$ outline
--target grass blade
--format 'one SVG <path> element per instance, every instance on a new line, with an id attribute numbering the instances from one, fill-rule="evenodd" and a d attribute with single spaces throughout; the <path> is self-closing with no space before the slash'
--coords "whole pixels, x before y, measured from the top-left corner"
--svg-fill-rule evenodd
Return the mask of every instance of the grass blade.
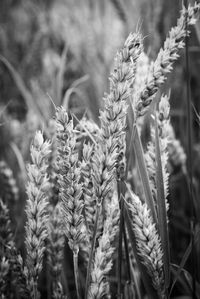
<path id="1" fill-rule="evenodd" d="M 153 219 L 156 224 L 158 223 L 155 207 L 153 200 L 153 199 L 150 186 L 145 162 L 144 158 L 144 154 L 141 142 L 136 124 L 133 129 L 134 131 L 134 144 L 133 144 L 136 157 L 139 171 L 143 186 L 145 197 L 146 202 L 148 206 L 152 213 Z"/>
<path id="2" fill-rule="evenodd" d="M 36 113 L 40 118 L 41 123 L 43 123 L 43 117 L 40 112 L 40 111 L 35 103 L 35 101 L 32 95 L 29 91 L 25 85 L 25 84 L 20 75 L 9 62 L 6 58 L 1 55 L 0 56 L 0 60 L 6 67 L 10 73 L 16 85 L 25 101 L 28 108 L 31 110 L 35 111 Z"/>
<path id="3" fill-rule="evenodd" d="M 189 244 L 183 256 L 180 264 L 176 273 L 170 290 L 169 295 L 170 296 L 175 285 L 185 265 L 191 253 L 192 249 L 192 239 L 191 239 Z M 196 237 L 194 241 L 196 243 L 198 241 L 199 233 L 200 235 L 200 230 L 198 230 L 196 234 Z"/>

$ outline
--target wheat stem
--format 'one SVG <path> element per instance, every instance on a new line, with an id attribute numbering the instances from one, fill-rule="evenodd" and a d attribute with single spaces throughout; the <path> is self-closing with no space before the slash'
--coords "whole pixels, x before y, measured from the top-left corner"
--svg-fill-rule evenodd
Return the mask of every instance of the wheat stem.
<path id="1" fill-rule="evenodd" d="M 77 296 L 78 299 L 82 299 L 81 298 L 79 290 L 79 279 L 78 264 L 78 252 L 74 251 L 73 252 L 73 260 L 74 268 L 75 284 L 76 288 Z"/>
<path id="2" fill-rule="evenodd" d="M 97 234 L 97 230 L 99 218 L 99 216 L 101 205 L 97 204 L 96 207 L 96 213 L 94 227 L 92 242 L 91 248 L 89 256 L 89 260 L 87 270 L 86 282 L 85 293 L 85 299 L 87 299 L 88 289 L 90 281 L 90 277 L 91 271 L 92 261 L 94 253 L 95 246 L 96 242 Z"/>
<path id="3" fill-rule="evenodd" d="M 118 192 L 119 203 L 120 211 L 120 216 L 119 231 L 118 250 L 118 276 L 117 274 L 118 280 L 118 298 L 121 298 L 122 288 L 122 281 L 121 283 L 122 277 L 122 246 L 123 240 L 124 222 L 124 197 L 123 199 L 124 192 L 123 183 L 121 180 L 117 182 Z"/>

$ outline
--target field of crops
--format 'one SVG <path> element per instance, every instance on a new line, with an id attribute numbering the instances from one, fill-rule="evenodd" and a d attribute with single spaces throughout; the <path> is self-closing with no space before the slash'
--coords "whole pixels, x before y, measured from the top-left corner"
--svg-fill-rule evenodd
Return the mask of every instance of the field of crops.
<path id="1" fill-rule="evenodd" d="M 200 93 L 200 5 L 199 1 L 159 0 L 0 0 L 0 299 L 113 299 L 200 299 Z"/>

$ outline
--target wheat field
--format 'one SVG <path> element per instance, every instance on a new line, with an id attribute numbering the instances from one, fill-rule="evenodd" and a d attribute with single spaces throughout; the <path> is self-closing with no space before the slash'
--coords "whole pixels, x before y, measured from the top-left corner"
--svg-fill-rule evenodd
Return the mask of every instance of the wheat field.
<path id="1" fill-rule="evenodd" d="M 88 32 L 86 44 L 91 46 L 84 49 L 83 37 L 77 34 L 76 27 L 69 30 L 71 46 L 66 41 L 60 56 L 48 46 L 43 63 L 48 66 L 44 70 L 41 86 L 31 78 L 29 89 L 13 64 L 4 55 L 0 55 L 0 62 L 10 74 L 26 104 L 27 121 L 22 125 L 22 121 L 15 120 L 6 112 L 7 106 L 2 109 L 2 121 L 1 130 L 7 143 L 3 144 L 3 152 L 12 152 L 17 162 L 7 159 L 1 154 L 0 167 L 0 298 L 65 299 L 98 299 L 102 298 L 135 299 L 200 298 L 199 231 L 199 194 L 198 183 L 194 176 L 192 141 L 191 111 L 195 112 L 196 122 L 199 122 L 198 110 L 191 103 L 190 70 L 188 44 L 199 17 L 200 3 L 196 2 L 182 7 L 175 25 L 168 31 L 161 48 L 156 48 L 156 39 L 152 40 L 155 47 L 151 54 L 146 49 L 146 39 L 141 24 L 137 24 L 135 32 L 129 33 L 130 21 L 120 1 L 111 1 L 117 16 L 116 27 L 106 48 L 97 53 L 98 48 L 92 31 L 100 27 L 91 27 L 84 23 L 84 29 Z M 186 145 L 181 143 L 176 133 L 177 129 L 172 120 L 173 91 L 169 86 L 168 76 L 176 69 L 177 62 L 184 54 L 186 58 L 187 124 Z M 178 239 L 173 224 L 181 218 L 174 219 L 173 215 L 181 210 L 182 193 L 173 187 L 176 170 L 186 179 L 180 189 L 186 186 L 189 200 L 187 214 L 189 226 L 182 228 L 187 237 Z M 59 15 L 49 15 L 50 21 L 46 27 L 44 12 L 40 13 L 43 33 L 50 37 L 58 24 Z M 88 14 L 87 5 L 93 12 L 91 16 L 95 24 L 101 21 L 91 1 L 82 7 L 84 16 Z M 81 59 L 80 44 L 82 53 L 87 52 L 85 61 L 80 60 L 85 73 L 80 69 L 79 78 L 73 81 L 72 70 L 80 66 L 77 61 Z M 127 35 L 125 40 L 116 36 L 121 30 L 119 20 L 123 22 L 127 30 L 122 33 Z M 59 33 L 66 32 L 70 18 L 66 18 Z M 69 47 L 73 49 L 77 65 L 68 57 Z M 90 76 L 92 91 L 88 98 L 86 83 Z M 80 16 L 74 13 L 75 25 L 81 26 Z M 99 96 L 102 86 L 108 89 L 101 101 Z M 39 34 L 32 45 L 36 47 L 42 40 Z M 68 1 L 68 8 L 73 10 L 76 2 Z M 66 80 L 65 65 L 71 68 Z M 42 86 L 50 88 L 45 95 L 42 91 Z M 34 51 L 25 58 L 31 60 Z M 95 104 L 90 102 L 92 97 L 96 99 Z M 182 247 L 178 250 L 178 241 Z M 90 69 L 93 62 L 95 69 Z M 29 9 L 25 4 L 23 10 Z M 113 44 L 117 49 L 115 55 Z"/>

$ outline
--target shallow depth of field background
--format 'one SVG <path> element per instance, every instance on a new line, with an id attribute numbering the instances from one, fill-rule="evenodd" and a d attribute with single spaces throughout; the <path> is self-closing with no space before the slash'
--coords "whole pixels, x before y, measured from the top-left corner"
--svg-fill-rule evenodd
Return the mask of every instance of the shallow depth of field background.
<path id="1" fill-rule="evenodd" d="M 11 215 L 16 237 L 17 246 L 23 253 L 24 247 L 23 242 L 25 217 L 23 212 L 26 197 L 25 188 L 26 176 L 25 165 L 29 159 L 29 147 L 35 132 L 38 128 L 44 129 L 48 124 L 55 111 L 54 105 L 63 105 L 79 118 L 86 113 L 98 123 L 98 111 L 103 106 L 102 98 L 104 93 L 108 88 L 108 77 L 113 65 L 113 59 L 116 52 L 122 45 L 129 32 L 139 29 L 143 34 L 144 38 L 145 51 L 151 59 L 155 59 L 156 55 L 162 44 L 169 29 L 175 24 L 183 1 L 176 0 L 85 0 L 0 0 L 0 7 L 0 160 L 5 160 L 13 171 L 19 188 L 19 196 L 15 202 L 10 201 Z M 190 224 L 191 206 L 187 186 L 187 178 L 180 168 L 173 164 L 173 171 L 170 177 L 170 224 L 171 252 L 172 262 L 179 264 L 190 240 Z M 198 200 L 200 191 L 200 126 L 197 115 L 200 111 L 200 21 L 193 27 L 189 42 L 191 97 L 194 109 L 192 114 L 193 142 L 194 190 Z M 183 50 L 179 59 L 163 90 L 165 92 L 171 92 L 171 119 L 177 137 L 181 142 L 187 154 L 186 99 L 186 79 L 185 54 Z M 72 265 L 65 265 L 70 279 Z M 185 266 L 190 270 L 190 258 Z M 197 257 L 197 264 L 200 262 Z"/>

